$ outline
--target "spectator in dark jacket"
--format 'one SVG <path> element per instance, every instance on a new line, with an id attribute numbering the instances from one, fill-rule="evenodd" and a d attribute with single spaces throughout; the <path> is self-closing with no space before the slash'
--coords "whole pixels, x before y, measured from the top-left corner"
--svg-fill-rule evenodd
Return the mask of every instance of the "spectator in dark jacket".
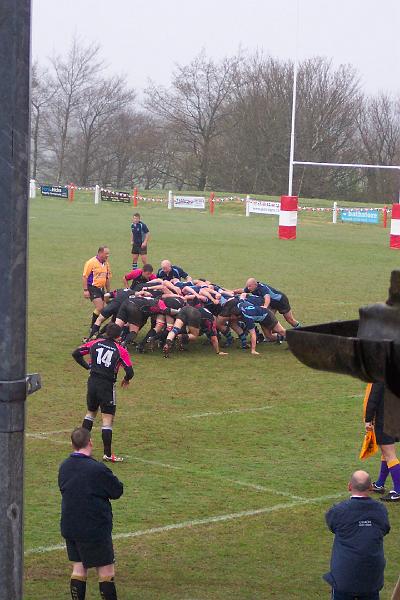
<path id="1" fill-rule="evenodd" d="M 103 600 L 117 600 L 117 595 L 114 580 L 114 554 L 112 540 L 112 511 L 110 499 L 117 499 L 123 494 L 123 485 L 109 468 L 92 458 L 92 444 L 90 432 L 85 427 L 73 430 L 71 436 L 73 452 L 60 466 L 58 478 L 59 487 L 62 495 L 61 518 L 61 534 L 65 538 L 69 561 L 74 562 L 70 585 L 71 596 L 73 600 L 85 600 L 87 571 L 91 566 L 97 569 L 100 593 Z"/>
<path id="2" fill-rule="evenodd" d="M 324 579 L 332 586 L 332 600 L 379 600 L 379 591 L 383 588 L 385 563 L 383 545 L 383 538 L 390 530 L 387 510 L 383 505 L 370 498 L 371 482 L 370 476 L 364 471 L 356 471 L 351 478 L 348 488 L 352 495 L 350 499 L 335 505 L 326 513 L 326 521 L 329 528 L 335 535 L 331 559 L 330 572 L 324 575 Z"/>

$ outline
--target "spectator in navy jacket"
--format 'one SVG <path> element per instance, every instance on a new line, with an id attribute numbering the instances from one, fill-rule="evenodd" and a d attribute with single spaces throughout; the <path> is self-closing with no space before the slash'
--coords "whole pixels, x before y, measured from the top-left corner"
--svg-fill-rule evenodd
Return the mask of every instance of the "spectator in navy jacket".
<path id="1" fill-rule="evenodd" d="M 69 561 L 73 561 L 73 569 L 70 586 L 72 600 L 85 600 L 87 570 L 92 567 L 96 568 L 98 574 L 100 595 L 103 600 L 117 600 L 114 578 L 114 554 L 112 540 L 112 512 L 110 499 L 117 499 L 123 494 L 123 485 L 108 467 L 92 458 L 92 444 L 90 432 L 84 428 L 76 428 L 71 435 L 73 453 L 60 465 L 58 481 L 62 496 L 61 519 L 61 534 L 65 538 Z"/>
<path id="2" fill-rule="evenodd" d="M 384 506 L 368 496 L 372 485 L 369 474 L 364 471 L 356 471 L 352 476 L 348 486 L 351 495 L 350 499 L 335 505 L 326 513 L 326 521 L 329 528 L 335 535 L 331 558 L 330 572 L 324 575 L 324 579 L 332 586 L 332 600 L 379 600 L 379 591 L 383 588 L 385 563 L 383 545 L 383 538 L 390 530 L 387 510 Z"/>

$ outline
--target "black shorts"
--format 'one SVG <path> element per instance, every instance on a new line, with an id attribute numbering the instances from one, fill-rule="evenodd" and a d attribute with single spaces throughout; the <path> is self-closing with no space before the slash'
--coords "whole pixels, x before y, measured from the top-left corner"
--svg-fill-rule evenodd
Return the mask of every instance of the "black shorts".
<path id="1" fill-rule="evenodd" d="M 146 246 L 142 248 L 141 245 L 137 245 L 133 244 L 132 247 L 131 253 L 134 255 L 147 255 L 147 246 Z"/>
<path id="2" fill-rule="evenodd" d="M 147 317 L 136 305 L 132 303 L 128 303 L 122 305 L 120 310 L 118 311 L 117 318 L 127 323 L 138 326 L 140 330 L 143 327 L 147 321 Z"/>
<path id="3" fill-rule="evenodd" d="M 394 444 L 399 441 L 399 437 L 393 437 L 387 434 L 383 431 L 383 424 L 376 422 L 375 424 L 375 428 L 376 440 L 378 445 L 389 445 Z"/>
<path id="4" fill-rule="evenodd" d="M 66 539 L 66 543 L 68 558 L 71 562 L 81 562 L 86 569 L 104 566 L 112 564 L 115 562 L 112 539 L 111 535 L 107 538 L 100 541 L 77 541 Z"/>
<path id="5" fill-rule="evenodd" d="M 90 295 L 90 299 L 93 301 L 96 298 L 100 298 L 104 300 L 104 290 L 95 286 L 91 285 L 88 285 L 88 290 Z"/>
<path id="6" fill-rule="evenodd" d="M 281 314 L 285 315 L 284 314 L 288 313 L 291 309 L 291 307 L 288 299 L 286 295 L 282 294 L 280 301 L 271 299 L 270 304 L 270 308 L 274 310 L 276 310 Z"/>
<path id="7" fill-rule="evenodd" d="M 182 321 L 185 326 L 192 327 L 200 330 L 201 320 L 201 313 L 196 308 L 189 306 L 185 306 L 180 309 L 175 318 Z"/>
<path id="8" fill-rule="evenodd" d="M 176 309 L 174 310 L 177 310 L 183 308 L 184 304 L 184 300 L 178 297 L 168 296 L 167 296 L 163 299 L 165 304 L 168 308 Z"/>
<path id="9" fill-rule="evenodd" d="M 96 412 L 100 407 L 101 413 L 115 415 L 116 411 L 116 400 L 115 383 L 102 377 L 90 376 L 87 385 L 87 407 L 89 411 Z"/>
<path id="10" fill-rule="evenodd" d="M 268 313 L 267 311 L 265 318 L 263 320 L 259 322 L 262 328 L 267 328 L 265 329 L 271 330 L 276 326 L 278 322 L 275 316 L 272 311 L 267 309 Z"/>
<path id="11" fill-rule="evenodd" d="M 102 309 L 100 314 L 106 319 L 110 318 L 108 317 L 116 316 L 118 312 L 121 305 L 121 303 L 119 300 L 113 299 Z"/>

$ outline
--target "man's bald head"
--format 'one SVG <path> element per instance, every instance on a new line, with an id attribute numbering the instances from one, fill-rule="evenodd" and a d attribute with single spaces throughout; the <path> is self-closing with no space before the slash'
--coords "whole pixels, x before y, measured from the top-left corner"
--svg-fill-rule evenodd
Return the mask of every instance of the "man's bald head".
<path id="1" fill-rule="evenodd" d="M 254 291 L 257 287 L 258 283 L 256 279 L 254 278 L 250 278 L 246 281 L 246 285 L 245 287 L 251 291 Z"/>
<path id="2" fill-rule="evenodd" d="M 352 475 L 349 484 L 349 489 L 353 492 L 364 493 L 368 492 L 371 488 L 372 482 L 369 474 L 365 471 L 361 470 L 356 470 Z"/>
<path id="3" fill-rule="evenodd" d="M 171 269 L 172 265 L 170 261 L 168 260 L 163 260 L 161 263 L 161 267 L 165 272 L 169 272 Z"/>

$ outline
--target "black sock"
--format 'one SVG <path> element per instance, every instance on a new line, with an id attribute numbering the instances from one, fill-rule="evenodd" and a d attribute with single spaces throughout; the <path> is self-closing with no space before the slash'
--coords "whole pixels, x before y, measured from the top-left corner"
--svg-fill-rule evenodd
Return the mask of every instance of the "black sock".
<path id="1" fill-rule="evenodd" d="M 92 328 L 98 317 L 98 313 L 97 312 L 93 312 L 92 317 L 91 324 L 91 328 Z"/>
<path id="2" fill-rule="evenodd" d="M 78 579 L 76 576 L 72 576 L 70 582 L 70 591 L 72 600 L 84 600 L 86 591 L 86 579 L 82 578 Z"/>
<path id="3" fill-rule="evenodd" d="M 90 337 L 98 333 L 100 329 L 100 325 L 93 324 L 91 328 L 90 335 Z"/>
<path id="4" fill-rule="evenodd" d="M 132 342 L 133 342 L 137 335 L 137 333 L 135 332 L 129 332 L 125 338 L 124 342 L 126 343 L 124 344 L 128 344 Z"/>
<path id="5" fill-rule="evenodd" d="M 112 453 L 111 449 L 112 441 L 112 429 L 110 429 L 102 428 L 102 439 L 104 447 L 104 454 L 109 457 L 111 457 Z"/>
<path id="6" fill-rule="evenodd" d="M 124 341 L 129 332 L 129 327 L 125 325 L 122 329 L 120 338 L 123 342 Z"/>
<path id="7" fill-rule="evenodd" d="M 99 585 L 100 595 L 102 600 L 117 600 L 117 594 L 115 585 L 114 578 L 111 578 L 111 580 L 103 581 L 99 581 Z"/>
<path id="8" fill-rule="evenodd" d="M 155 339 L 157 338 L 157 334 L 154 328 L 151 328 L 148 332 L 143 340 L 143 343 L 145 343 L 151 339 Z"/>
<path id="9" fill-rule="evenodd" d="M 82 428 L 84 428 L 88 430 L 89 431 L 91 431 L 93 426 L 93 419 L 91 419 L 87 417 L 85 417 L 82 423 Z"/>
<path id="10" fill-rule="evenodd" d="M 164 344 L 166 340 L 167 336 L 169 332 L 166 330 L 165 330 L 158 334 L 158 338 L 160 341 L 160 342 Z"/>

